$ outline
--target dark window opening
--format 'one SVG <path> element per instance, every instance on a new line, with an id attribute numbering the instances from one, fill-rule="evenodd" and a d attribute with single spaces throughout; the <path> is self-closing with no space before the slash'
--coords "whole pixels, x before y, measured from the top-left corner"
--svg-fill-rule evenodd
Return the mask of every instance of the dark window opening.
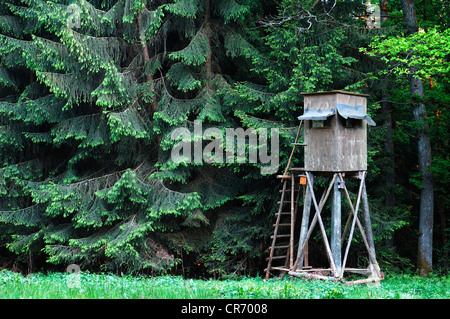
<path id="1" fill-rule="evenodd" d="M 312 120 L 311 119 L 309 128 L 330 128 L 331 126 L 331 121 L 332 115 L 325 120 Z"/>
<path id="2" fill-rule="evenodd" d="M 360 119 L 349 118 L 345 119 L 343 117 L 339 116 L 339 123 L 341 127 L 348 128 L 357 128 L 361 127 L 362 123 L 362 120 Z"/>

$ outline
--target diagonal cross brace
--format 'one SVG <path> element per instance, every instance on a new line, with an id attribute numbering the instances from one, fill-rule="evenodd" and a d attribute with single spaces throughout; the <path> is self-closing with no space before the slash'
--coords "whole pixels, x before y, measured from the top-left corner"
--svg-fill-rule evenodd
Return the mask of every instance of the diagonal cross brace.
<path id="1" fill-rule="evenodd" d="M 356 221 L 357 225 L 362 237 L 364 243 L 369 255 L 369 258 L 371 262 L 374 266 L 377 277 L 381 277 L 381 272 L 375 257 L 370 246 L 366 235 L 362 225 L 357 215 L 357 211 L 355 214 L 355 209 L 350 198 L 348 191 L 345 185 L 346 184 L 342 184 L 344 185 L 343 189 L 345 193 L 347 200 L 351 210 L 351 213 Z M 364 187 L 363 183 L 366 181 L 362 179 L 360 187 L 360 192 L 362 191 L 362 187 Z M 343 177 L 341 173 L 339 173 L 339 178 L 342 182 L 343 181 Z M 351 240 L 349 237 L 349 241 L 347 245 L 348 247 Z M 358 198 L 364 194 L 358 194 Z M 342 268 L 342 272 L 343 270 L 345 268 Z"/>
<path id="2" fill-rule="evenodd" d="M 361 197 L 362 191 L 362 187 L 363 187 L 366 174 L 366 172 L 362 172 L 361 180 L 357 197 L 356 205 L 354 210 L 352 210 L 353 214 L 353 218 L 352 225 L 350 231 L 349 237 L 346 248 L 343 260 L 341 272 L 339 276 L 340 277 L 344 276 L 343 275 L 347 259 L 349 250 L 353 236 L 354 231 L 357 218 L 357 213 L 359 208 Z"/>
<path id="3" fill-rule="evenodd" d="M 300 253 L 292 269 L 293 271 L 297 268 L 299 263 L 302 258 L 305 251 L 306 245 L 318 220 L 324 243 L 327 254 L 333 273 L 337 276 L 337 269 L 332 255 L 330 246 L 322 220 L 320 215 L 323 208 L 334 184 L 337 174 L 334 174 L 331 182 L 327 190 L 323 195 L 319 205 L 318 205 L 312 185 L 311 180 L 310 173 L 306 171 L 307 182 L 310 192 L 313 203 L 316 211 L 313 219 L 309 228 L 304 242 L 300 251 Z"/>

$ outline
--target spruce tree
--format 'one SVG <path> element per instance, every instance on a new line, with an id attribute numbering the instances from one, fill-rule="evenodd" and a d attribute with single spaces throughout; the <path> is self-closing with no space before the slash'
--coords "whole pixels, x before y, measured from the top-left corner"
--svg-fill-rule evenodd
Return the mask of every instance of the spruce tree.
<path id="1" fill-rule="evenodd" d="M 195 120 L 202 121 L 204 129 L 211 126 L 223 129 L 242 126 L 242 121 L 231 102 L 234 82 L 237 77 L 245 78 L 243 50 L 251 50 L 244 23 L 258 6 L 250 1 L 221 0 L 177 1 L 111 0 L 74 1 L 9 0 L 0 5 L 0 111 L 2 115 L 0 209 L 1 244 L 31 263 L 34 257 L 44 257 L 46 261 L 64 266 L 75 262 L 85 268 L 130 271 L 146 269 L 163 270 L 170 268 L 183 251 L 192 252 L 213 271 L 233 267 L 250 256 L 258 256 L 261 238 L 267 229 L 264 219 L 267 209 L 262 192 L 272 191 L 253 181 L 262 179 L 258 164 L 210 164 L 202 162 L 197 164 L 175 163 L 169 155 L 176 142 L 170 138 L 174 128 L 185 127 L 191 131 Z"/>

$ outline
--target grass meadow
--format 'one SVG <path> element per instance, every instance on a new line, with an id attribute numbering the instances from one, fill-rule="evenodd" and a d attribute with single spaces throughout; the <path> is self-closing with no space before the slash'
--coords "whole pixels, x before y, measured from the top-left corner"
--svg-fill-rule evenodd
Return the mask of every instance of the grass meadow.
<path id="1" fill-rule="evenodd" d="M 175 276 L 144 277 L 140 276 L 120 276 L 108 274 L 94 274 L 83 272 L 77 274 L 61 273 L 51 273 L 47 274 L 37 273 L 25 277 L 19 273 L 4 270 L 0 272 L 0 299 L 7 299 L 450 299 L 450 276 L 434 276 L 427 278 L 409 275 L 390 275 L 378 285 L 370 284 L 348 286 L 335 282 L 287 278 L 280 280 L 275 278 L 265 281 L 258 277 L 245 277 L 237 279 L 216 280 L 185 279 Z"/>

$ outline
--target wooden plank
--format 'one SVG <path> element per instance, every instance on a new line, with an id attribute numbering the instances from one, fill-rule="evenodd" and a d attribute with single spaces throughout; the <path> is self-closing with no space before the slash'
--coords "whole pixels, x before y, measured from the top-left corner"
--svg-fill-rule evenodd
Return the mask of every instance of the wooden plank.
<path id="1" fill-rule="evenodd" d="M 296 145 L 294 145 L 291 151 L 287 165 L 283 174 L 284 175 L 286 175 L 289 168 L 291 164 L 293 156 L 294 156 Z M 297 143 L 298 139 L 300 135 L 301 128 L 303 123 L 303 121 L 300 121 L 296 137 L 294 143 Z"/>
<path id="2" fill-rule="evenodd" d="M 290 237 L 290 234 L 277 234 L 276 238 L 286 238 Z M 274 238 L 274 235 L 271 235 L 270 238 Z"/>
<path id="3" fill-rule="evenodd" d="M 332 268 L 334 273 L 337 274 L 336 271 L 337 271 L 333 256 L 331 252 L 331 250 L 325 228 L 321 217 L 320 214 L 321 208 L 319 211 L 319 207 L 315 198 L 314 193 L 312 193 L 312 198 L 316 211 L 316 215 L 318 220 L 324 243 L 327 254 L 331 267 Z M 334 184 L 337 174 L 334 174 L 333 179 L 331 184 Z M 308 179 L 308 185 L 312 188 L 311 182 L 309 178 Z"/>
<path id="4" fill-rule="evenodd" d="M 327 237 L 323 225 L 320 215 L 321 212 L 330 193 L 332 187 L 337 176 L 337 174 L 333 174 L 332 180 L 326 192 L 324 192 L 319 205 L 317 205 L 314 192 L 312 187 L 311 178 L 311 174 L 307 173 L 308 186 L 311 190 L 311 195 L 316 211 L 310 226 L 304 243 L 301 249 L 300 254 L 295 263 L 293 269 L 296 269 L 305 250 L 306 243 L 307 243 L 311 235 L 315 225 L 318 220 L 321 225 L 321 229 L 324 242 L 328 257 L 333 268 L 334 266 L 334 271 L 336 270 L 335 267 L 334 261 L 333 261 Z"/>
<path id="5" fill-rule="evenodd" d="M 312 121 L 306 120 L 304 124 L 305 161 L 305 167 L 308 171 L 325 172 L 360 171 L 367 170 L 367 125 L 365 120 L 356 120 L 359 124 L 351 128 L 345 127 L 345 120 L 340 116 L 336 114 L 329 118 L 331 126 L 324 128 L 315 128 L 310 125 Z M 367 108 L 367 97 L 344 92 L 332 91 L 304 96 L 304 104 L 306 109 L 315 110 L 323 110 L 336 109 L 336 103 L 345 104 L 351 106 L 363 105 L 365 111 Z"/>
<path id="6" fill-rule="evenodd" d="M 270 259 L 273 260 L 284 259 L 288 256 L 286 255 L 282 255 L 284 256 L 272 256 Z M 270 260 L 268 259 L 270 258 L 266 258 L 266 260 Z"/>
<path id="7" fill-rule="evenodd" d="M 365 232 L 367 239 L 367 248 L 370 255 L 370 267 L 373 271 L 375 276 L 381 277 L 381 273 L 380 268 L 376 259 L 375 248 L 372 229 L 371 224 L 369 208 L 365 180 L 362 189 L 362 197 L 363 215 L 363 219 L 366 227 Z"/>
<path id="8" fill-rule="evenodd" d="M 344 284 L 347 285 L 357 285 L 361 284 L 374 283 L 378 282 L 382 280 L 382 278 L 378 278 L 372 277 L 370 278 L 357 280 L 351 281 L 345 281 Z"/>
<path id="9" fill-rule="evenodd" d="M 300 265 L 299 269 L 303 268 L 304 261 L 307 256 L 307 249 L 305 249 L 305 253 L 301 255 L 302 248 L 306 241 L 306 235 L 307 235 L 310 216 L 311 200 L 311 191 L 308 185 L 306 185 L 304 200 L 302 219 L 300 229 L 299 243 L 298 248 L 297 255 L 297 259 L 300 259 L 298 264 Z M 312 186 L 314 183 L 313 175 L 310 175 Z"/>
<path id="10" fill-rule="evenodd" d="M 371 274 L 371 273 L 370 269 L 366 269 L 352 268 L 345 268 L 345 272 L 355 273 L 357 274 L 366 275 Z"/>
<path id="11" fill-rule="evenodd" d="M 315 128 L 311 127 L 312 121 L 306 120 L 304 124 L 304 143 L 307 144 L 305 147 L 304 166 L 307 171 L 334 172 L 335 171 L 334 160 L 337 146 L 335 141 L 336 133 L 335 134 L 336 126 L 335 120 L 336 116 L 330 117 L 331 125 L 329 128 Z M 305 108 L 311 110 L 326 110 L 335 108 L 336 102 L 336 95 L 333 91 L 328 94 L 324 94 L 305 96 L 304 101 Z"/>
<path id="12" fill-rule="evenodd" d="M 291 224 L 290 235 L 291 233 L 290 240 L 290 256 L 289 265 L 291 269 L 293 265 L 293 257 L 294 241 L 295 211 L 295 191 L 294 193 L 295 187 L 295 180 L 293 175 L 292 174 L 291 185 Z"/>
<path id="13" fill-rule="evenodd" d="M 282 213 L 275 213 L 276 217 L 277 216 L 280 214 L 283 216 L 291 215 L 290 214 L 290 212 L 280 212 Z"/>
<path id="14" fill-rule="evenodd" d="M 309 269 L 296 270 L 295 272 L 299 273 L 303 273 L 314 272 L 321 273 L 323 274 L 328 272 L 329 274 L 331 271 L 331 269 L 329 268 L 307 268 Z"/>
<path id="15" fill-rule="evenodd" d="M 326 276 L 315 274 L 304 273 L 300 273 L 293 271 L 289 271 L 288 275 L 294 275 L 292 276 L 300 277 L 308 279 L 316 279 L 332 281 L 336 281 L 338 280 L 334 277 L 330 276 Z"/>
<path id="16" fill-rule="evenodd" d="M 273 270 L 284 271 L 288 272 L 289 270 L 289 268 L 281 266 L 278 266 L 270 268 Z"/>
<path id="17" fill-rule="evenodd" d="M 363 172 L 360 183 L 359 190 L 357 195 L 357 199 L 356 206 L 354 210 L 354 216 L 352 224 L 350 231 L 349 239 L 348 239 L 346 248 L 342 265 L 342 268 L 340 276 L 341 278 L 343 274 L 343 270 L 345 267 L 348 255 L 349 250 L 351 243 L 356 223 L 357 215 L 359 207 L 361 197 L 362 193 L 362 188 L 365 178 L 366 172 Z"/>
<path id="18" fill-rule="evenodd" d="M 275 245 L 277 237 L 278 229 L 278 225 L 280 222 L 282 209 L 282 205 L 280 203 L 277 219 L 275 225 L 274 224 L 275 227 L 273 237 L 274 235 L 272 242 L 268 260 L 268 267 L 267 265 L 266 279 L 268 279 L 270 274 L 269 272 L 271 267 L 273 254 L 274 250 L 273 248 Z M 284 190 L 285 191 L 287 187 L 287 181 L 284 181 L 283 186 L 283 191 L 281 195 L 281 200 L 279 201 L 283 202 L 284 200 L 285 194 Z"/>
<path id="19" fill-rule="evenodd" d="M 334 183 L 333 190 L 331 213 L 331 234 L 330 238 L 331 242 L 331 249 L 338 273 L 342 272 L 341 271 L 342 258 L 341 254 L 342 252 L 341 241 L 341 191 L 339 190 L 338 183 L 339 181 L 337 177 Z"/>
<path id="20" fill-rule="evenodd" d="M 378 264 L 375 257 L 372 253 L 367 239 L 363 228 L 357 216 L 356 215 L 356 220 L 358 228 L 360 231 L 363 241 L 368 252 L 370 261 L 374 264 L 378 265 Z M 354 216 L 355 212 L 354 208 L 351 201 L 348 191 L 344 183 L 344 191 L 349 205 L 351 210 L 351 213 L 349 217 L 349 221 L 351 216 Z M 343 181 L 343 177 L 341 173 L 339 173 L 339 178 Z M 378 269 L 379 271 L 379 266 Z"/>

